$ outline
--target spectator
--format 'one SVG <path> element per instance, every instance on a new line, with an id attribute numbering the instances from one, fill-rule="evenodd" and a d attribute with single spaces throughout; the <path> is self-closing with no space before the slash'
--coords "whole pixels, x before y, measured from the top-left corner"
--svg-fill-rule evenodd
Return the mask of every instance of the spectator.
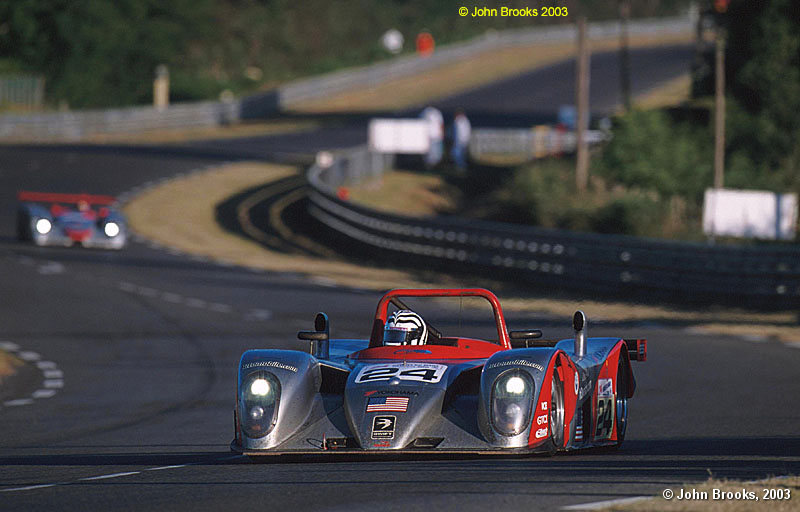
<path id="1" fill-rule="evenodd" d="M 443 117 L 440 111 L 434 107 L 428 106 L 422 112 L 420 117 L 424 119 L 427 123 L 428 129 L 428 136 L 430 144 L 428 152 L 425 156 L 425 164 L 428 169 L 431 169 L 441 161 L 443 154 L 444 130 L 444 122 Z"/>
<path id="2" fill-rule="evenodd" d="M 464 171 L 467 165 L 467 158 L 468 150 L 471 134 L 471 125 L 464 111 L 460 109 L 455 113 L 453 128 L 453 137 L 452 156 L 456 166 L 459 170 Z"/>

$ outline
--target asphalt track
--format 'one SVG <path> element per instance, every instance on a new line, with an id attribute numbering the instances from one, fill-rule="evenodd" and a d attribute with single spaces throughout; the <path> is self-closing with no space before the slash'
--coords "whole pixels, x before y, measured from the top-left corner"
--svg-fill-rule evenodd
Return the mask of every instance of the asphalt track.
<path id="1" fill-rule="evenodd" d="M 198 261 L 138 242 L 121 252 L 34 248 L 13 240 L 15 192 L 21 189 L 119 194 L 153 180 L 240 158 L 286 159 L 290 155 L 363 142 L 364 124 L 341 124 L 312 133 L 201 143 L 178 148 L 139 148 L 70 146 L 0 147 L 0 342 L 41 370 L 41 378 L 0 404 L 0 510 L 169 510 L 279 508 L 288 510 L 555 509 L 565 505 L 659 493 L 665 488 L 713 476 L 746 480 L 800 472 L 800 382 L 800 350 L 784 344 L 694 334 L 683 325 L 593 323 L 592 335 L 647 336 L 651 360 L 635 367 L 639 387 L 631 405 L 629 437 L 620 452 L 568 454 L 554 457 L 403 460 L 282 460 L 256 465 L 229 452 L 237 360 L 244 349 L 256 347 L 302 348 L 294 333 L 310 326 L 316 310 L 329 312 L 334 336 L 367 336 L 377 296 L 374 292 L 331 287 L 298 275 L 260 273 Z M 569 320 L 511 314 L 511 327 L 543 327 L 548 337 L 569 337 Z M 464 96 L 454 102 L 477 111 L 496 94 L 485 88 L 468 103 Z M 554 67 L 516 78 L 520 84 L 553 80 Z M 646 58 L 633 76 L 651 77 L 665 67 Z M 545 100 L 530 112 L 556 105 Z"/>

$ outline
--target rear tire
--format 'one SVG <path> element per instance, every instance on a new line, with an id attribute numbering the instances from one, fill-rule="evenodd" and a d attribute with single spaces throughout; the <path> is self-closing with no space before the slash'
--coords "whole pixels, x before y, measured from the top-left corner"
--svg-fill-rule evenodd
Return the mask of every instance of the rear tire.
<path id="1" fill-rule="evenodd" d="M 617 374 L 616 391 L 615 416 L 617 435 L 617 442 L 615 446 L 618 449 L 624 441 L 626 433 L 628 420 L 628 379 L 627 370 L 624 364 L 624 359 L 620 357 Z"/>

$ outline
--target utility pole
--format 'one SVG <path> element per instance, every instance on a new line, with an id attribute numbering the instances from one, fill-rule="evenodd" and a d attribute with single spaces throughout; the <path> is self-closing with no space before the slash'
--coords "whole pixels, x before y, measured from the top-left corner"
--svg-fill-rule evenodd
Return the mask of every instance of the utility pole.
<path id="1" fill-rule="evenodd" d="M 630 0 L 620 0 L 619 4 L 620 24 L 620 45 L 619 54 L 620 76 L 620 83 L 622 102 L 626 112 L 631 109 L 630 65 L 628 29 L 628 24 L 631 9 Z"/>
<path id="2" fill-rule="evenodd" d="M 576 187 L 579 192 L 585 192 L 588 182 L 588 169 L 589 159 L 588 150 L 585 139 L 585 130 L 588 123 L 589 107 L 589 53 L 586 35 L 586 18 L 581 16 L 578 20 L 578 47 L 577 70 L 576 98 L 577 110 L 576 135 L 577 156 L 576 163 Z"/>
<path id="3" fill-rule="evenodd" d="M 722 188 L 724 183 L 725 116 L 725 30 L 722 26 L 717 28 L 716 44 L 715 73 L 716 73 L 715 88 L 715 144 L 714 167 L 714 188 Z"/>

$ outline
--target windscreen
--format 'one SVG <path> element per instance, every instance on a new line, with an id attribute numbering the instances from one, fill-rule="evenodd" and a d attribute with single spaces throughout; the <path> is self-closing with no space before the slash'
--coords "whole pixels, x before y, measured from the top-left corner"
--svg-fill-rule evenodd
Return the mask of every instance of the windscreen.
<path id="1" fill-rule="evenodd" d="M 407 308 L 421 315 L 429 328 L 433 328 L 434 332 L 440 332 L 442 336 L 450 338 L 455 337 L 480 339 L 494 343 L 499 343 L 498 333 L 492 306 L 484 297 L 402 297 L 398 298 Z M 389 315 L 401 308 L 398 304 L 390 303 L 388 310 Z"/>

